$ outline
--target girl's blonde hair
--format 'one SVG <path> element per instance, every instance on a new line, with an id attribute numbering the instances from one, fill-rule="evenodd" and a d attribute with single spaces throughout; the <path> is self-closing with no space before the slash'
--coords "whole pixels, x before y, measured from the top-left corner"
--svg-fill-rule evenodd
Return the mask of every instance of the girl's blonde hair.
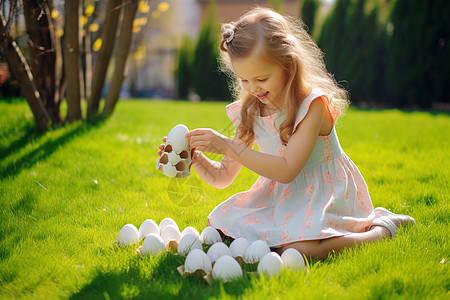
<path id="1" fill-rule="evenodd" d="M 264 55 L 272 61 L 278 64 L 286 71 L 287 79 L 282 110 L 286 113 L 286 117 L 278 129 L 282 144 L 286 145 L 293 131 L 297 114 L 303 99 L 309 95 L 313 90 L 319 90 L 328 95 L 333 106 L 343 113 L 349 103 L 347 92 L 337 84 L 332 75 L 328 74 L 325 66 L 323 53 L 305 30 L 305 24 L 299 19 L 281 15 L 271 9 L 256 7 L 242 16 L 238 21 L 222 25 L 222 39 L 220 43 L 221 68 L 223 72 L 227 73 L 232 80 L 230 87 L 234 96 L 241 101 L 241 122 L 237 129 L 237 137 L 250 145 L 254 139 L 254 133 L 253 126 L 255 118 L 261 113 L 262 103 L 255 97 L 245 91 L 240 84 L 238 79 L 231 66 L 231 59 L 248 57 L 261 42 Z"/>

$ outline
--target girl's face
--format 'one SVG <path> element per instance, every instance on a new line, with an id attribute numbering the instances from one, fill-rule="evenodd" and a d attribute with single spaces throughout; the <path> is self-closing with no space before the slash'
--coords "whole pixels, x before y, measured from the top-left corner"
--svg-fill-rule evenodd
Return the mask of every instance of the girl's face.
<path id="1" fill-rule="evenodd" d="M 231 60 L 234 71 L 240 79 L 243 87 L 248 93 L 256 97 L 271 110 L 280 110 L 283 104 L 283 96 L 287 78 L 285 70 L 279 65 L 271 61 L 264 56 L 261 51 L 255 51 L 250 56 L 243 58 L 236 58 Z"/>

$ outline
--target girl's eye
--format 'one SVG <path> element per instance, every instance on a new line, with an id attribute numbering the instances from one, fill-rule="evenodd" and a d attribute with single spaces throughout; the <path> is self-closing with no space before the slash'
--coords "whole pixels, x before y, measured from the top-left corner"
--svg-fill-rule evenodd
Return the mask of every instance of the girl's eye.
<path id="1" fill-rule="evenodd" d="M 268 79 L 264 78 L 266 79 L 258 79 L 259 82 L 264 82 Z"/>
<path id="2" fill-rule="evenodd" d="M 243 83 L 247 83 L 248 81 L 244 79 L 241 79 L 242 84 Z"/>

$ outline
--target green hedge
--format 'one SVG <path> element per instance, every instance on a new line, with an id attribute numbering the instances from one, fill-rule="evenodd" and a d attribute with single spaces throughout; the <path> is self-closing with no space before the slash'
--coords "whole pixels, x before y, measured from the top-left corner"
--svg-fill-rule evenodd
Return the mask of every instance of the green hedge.
<path id="1" fill-rule="evenodd" d="M 362 102 L 387 104 L 397 107 L 410 107 L 431 108 L 434 102 L 450 102 L 450 62 L 449 58 L 450 30 L 450 1 L 442 0 L 417 1 L 399 0 L 393 2 L 390 12 L 383 22 L 380 21 L 378 1 L 354 0 L 338 0 L 324 22 L 319 39 L 319 45 L 325 53 L 327 67 L 337 80 L 348 86 L 353 104 Z M 373 9 L 368 11 L 369 4 Z"/>

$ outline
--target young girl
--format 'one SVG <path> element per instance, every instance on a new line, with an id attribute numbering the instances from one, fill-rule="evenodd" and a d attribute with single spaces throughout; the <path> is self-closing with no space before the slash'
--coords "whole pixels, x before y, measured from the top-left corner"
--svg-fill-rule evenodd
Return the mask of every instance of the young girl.
<path id="1" fill-rule="evenodd" d="M 414 218 L 394 214 L 383 208 L 373 208 L 365 181 L 355 165 L 343 151 L 339 143 L 334 126 L 337 117 L 348 105 L 347 95 L 326 71 L 321 51 L 308 35 L 300 21 L 285 17 L 269 9 L 255 8 L 235 22 L 222 25 L 221 57 L 224 67 L 235 81 L 235 93 L 239 100 L 226 107 L 228 117 L 237 127 L 235 139 L 230 139 L 211 129 L 194 129 L 187 134 L 193 154 L 193 166 L 205 182 L 218 188 L 225 188 L 234 181 L 242 165 L 261 175 L 250 190 L 236 194 L 216 207 L 208 217 L 208 225 L 212 226 L 231 238 L 244 237 L 251 241 L 262 239 L 281 254 L 286 248 L 295 248 L 307 256 L 324 259 L 331 253 L 366 242 L 394 236 L 398 226 L 414 222 Z M 211 161 L 201 151 L 225 155 L 220 162 Z M 251 150 L 256 142 L 261 152 Z"/>

